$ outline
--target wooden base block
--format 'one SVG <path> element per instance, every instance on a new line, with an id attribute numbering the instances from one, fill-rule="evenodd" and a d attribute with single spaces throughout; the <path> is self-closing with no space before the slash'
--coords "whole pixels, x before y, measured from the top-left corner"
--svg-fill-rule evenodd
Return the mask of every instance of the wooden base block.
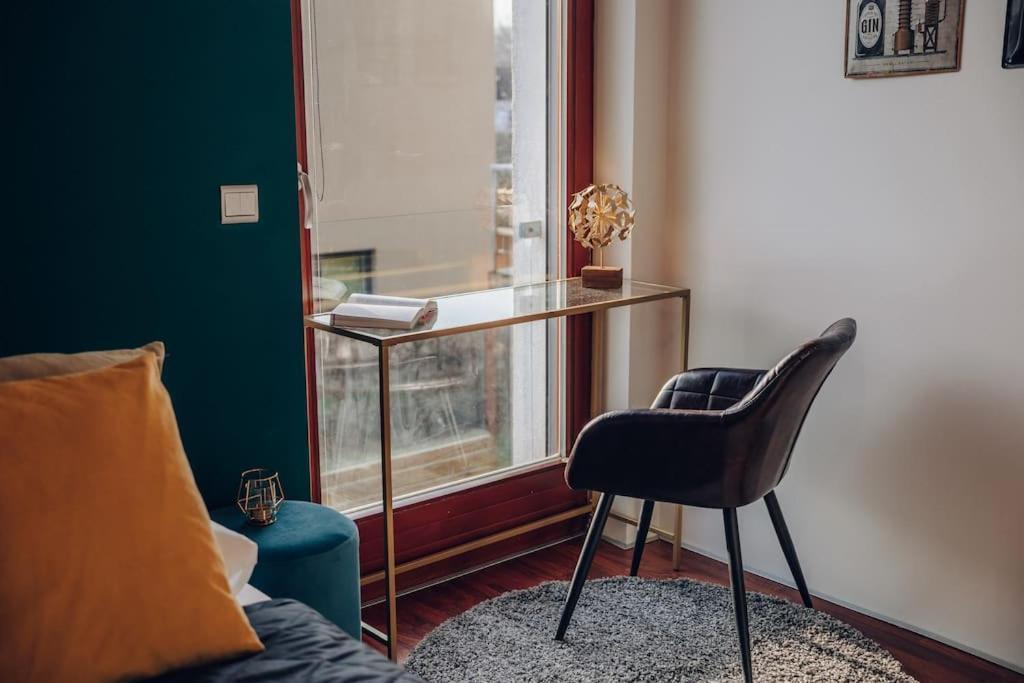
<path id="1" fill-rule="evenodd" d="M 603 289 L 616 289 L 622 287 L 623 273 L 622 267 L 602 266 L 584 266 L 582 269 L 582 283 L 584 287 Z"/>

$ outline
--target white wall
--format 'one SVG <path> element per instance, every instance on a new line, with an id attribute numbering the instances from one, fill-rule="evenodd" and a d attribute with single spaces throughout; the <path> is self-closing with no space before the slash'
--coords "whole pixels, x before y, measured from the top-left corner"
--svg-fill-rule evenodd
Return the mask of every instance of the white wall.
<path id="1" fill-rule="evenodd" d="M 1024 72 L 1002 70 L 999 63 L 1005 2 L 971 2 L 966 9 L 963 66 L 959 73 L 861 81 L 843 79 L 843 2 L 690 0 L 669 3 L 670 65 L 664 88 L 637 88 L 634 111 L 665 110 L 667 161 L 629 149 L 633 179 L 643 176 L 670 201 L 662 227 L 639 220 L 647 206 L 638 201 L 637 242 L 658 234 L 667 248 L 631 261 L 634 278 L 663 276 L 694 289 L 691 365 L 770 366 L 790 348 L 845 314 L 858 318 L 861 336 L 824 387 L 807 422 L 779 494 L 812 591 L 1024 669 L 1024 315 L 1021 255 L 1024 251 Z M 744 556 L 749 570 L 788 580 L 788 572 L 762 505 L 740 511 Z M 719 512 L 687 509 L 684 542 L 710 555 L 725 556 Z M 631 385 L 642 386 L 655 371 L 671 374 L 676 362 L 667 349 L 659 357 L 632 358 Z M 605 4 L 635 6 L 637 56 L 644 48 L 643 15 L 667 13 L 658 3 L 604 0 Z M 648 398 L 630 390 L 629 403 L 641 406 Z M 611 33 L 598 42 L 599 51 L 618 37 Z M 605 129 L 621 124 L 597 113 Z"/>
<path id="2" fill-rule="evenodd" d="M 664 190 L 668 157 L 665 132 L 668 124 L 667 88 L 671 66 L 670 0 L 645 0 L 641 3 L 619 0 L 596 0 L 595 101 L 594 181 L 616 183 L 628 192 L 637 208 L 637 226 L 628 242 L 616 242 L 606 249 L 605 263 L 624 266 L 624 276 L 658 282 L 674 280 L 674 232 L 664 229 L 669 221 L 669 199 Z M 616 310 L 605 313 L 604 410 L 648 405 L 668 376 L 679 370 L 681 308 L 678 299 Z M 604 537 L 622 545 L 632 545 L 635 528 L 610 519 Z M 640 513 L 639 501 L 619 498 L 613 509 L 636 517 Z M 672 529 L 672 518 L 659 508 L 655 526 Z"/>

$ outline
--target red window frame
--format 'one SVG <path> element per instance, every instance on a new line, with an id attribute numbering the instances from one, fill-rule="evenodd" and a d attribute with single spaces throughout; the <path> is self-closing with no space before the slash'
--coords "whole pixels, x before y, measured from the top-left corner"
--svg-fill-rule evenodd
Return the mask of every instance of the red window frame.
<path id="1" fill-rule="evenodd" d="M 592 183 L 593 175 L 593 92 L 594 46 L 594 0 L 569 0 L 567 35 L 566 122 L 566 173 L 567 205 L 572 194 Z M 567 440 L 565 447 L 568 454 L 577 435 L 591 417 L 592 315 L 570 317 L 567 322 L 566 357 L 566 400 Z M 590 264 L 590 252 L 572 238 L 571 233 L 567 238 L 567 272 L 569 276 L 578 276 L 584 266 Z"/>
<path id="2" fill-rule="evenodd" d="M 570 490 L 564 483 L 562 463 L 555 464 L 463 491 L 395 509 L 396 559 L 400 563 L 579 506 L 587 502 L 587 493 Z M 566 188 L 570 195 L 593 181 L 593 82 L 594 0 L 567 0 L 566 146 Z M 566 389 L 567 451 L 590 416 L 591 374 L 591 321 L 589 315 L 568 318 L 566 345 Z M 481 564 L 561 538 L 580 530 L 583 520 L 577 517 L 539 530 L 528 535 L 499 542 L 460 558 L 399 576 L 398 589 L 455 573 L 461 567 Z M 301 0 L 291 0 L 292 48 L 298 162 L 308 169 L 305 121 Z M 311 482 L 310 499 L 320 503 L 319 443 L 313 330 L 305 330 L 309 461 Z M 361 540 L 361 571 L 366 576 L 382 567 L 382 514 L 357 519 Z M 311 234 L 303 225 L 304 206 L 300 195 L 299 217 L 303 315 L 313 313 Z M 574 277 L 589 260 L 589 252 L 569 237 L 566 264 L 568 274 Z M 373 589 L 364 592 L 364 600 L 373 596 Z"/>

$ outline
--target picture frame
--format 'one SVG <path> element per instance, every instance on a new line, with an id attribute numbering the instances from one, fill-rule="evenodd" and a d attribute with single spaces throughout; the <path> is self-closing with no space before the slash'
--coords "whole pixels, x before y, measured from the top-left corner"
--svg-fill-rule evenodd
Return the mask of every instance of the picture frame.
<path id="1" fill-rule="evenodd" d="M 1024 68 L 1024 0 L 1007 0 L 1006 23 L 1004 40 L 1002 66 L 1007 69 L 1014 68 Z"/>
<path id="2" fill-rule="evenodd" d="M 961 63 L 965 0 L 847 0 L 845 30 L 844 73 L 847 78 L 860 79 L 944 73 L 959 71 Z"/>

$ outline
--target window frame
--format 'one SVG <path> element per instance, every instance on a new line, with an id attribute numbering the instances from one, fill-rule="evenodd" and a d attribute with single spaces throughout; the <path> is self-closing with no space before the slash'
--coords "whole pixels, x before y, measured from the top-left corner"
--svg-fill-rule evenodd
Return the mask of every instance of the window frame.
<path id="1" fill-rule="evenodd" d="M 394 512 L 397 560 L 400 565 L 457 545 L 588 504 L 588 493 L 570 490 L 563 481 L 563 458 L 548 458 L 525 470 L 499 479 L 397 507 Z M 562 35 L 566 62 L 559 93 L 564 99 L 565 177 L 553 181 L 564 193 L 565 200 L 593 179 L 593 82 L 594 0 L 561 0 L 564 4 Z M 580 534 L 585 519 L 574 516 L 523 535 L 504 539 L 455 558 L 455 562 L 442 562 L 397 576 L 399 590 L 453 576 L 465 565 L 481 566 Z M 590 417 L 591 375 L 591 320 L 589 315 L 567 319 L 564 349 L 561 356 L 565 367 L 564 453 L 567 457 L 576 435 Z M 302 0 L 290 0 L 297 157 L 300 171 L 308 168 L 302 15 Z M 320 464 L 315 351 L 312 328 L 304 330 L 307 394 L 307 435 L 310 475 L 309 500 L 320 502 Z M 383 517 L 381 513 L 359 517 L 361 573 L 366 577 L 378 571 L 383 563 Z M 313 253 L 311 231 L 306 228 L 306 206 L 300 190 L 299 217 L 303 316 L 313 313 Z M 566 235 L 563 265 L 567 276 L 576 276 L 589 261 L 589 252 Z M 363 603 L 373 600 L 383 585 L 378 581 L 364 585 Z M 500 512 L 501 522 L 480 525 L 485 511 Z M 416 539 L 415 545 L 402 539 Z"/>

